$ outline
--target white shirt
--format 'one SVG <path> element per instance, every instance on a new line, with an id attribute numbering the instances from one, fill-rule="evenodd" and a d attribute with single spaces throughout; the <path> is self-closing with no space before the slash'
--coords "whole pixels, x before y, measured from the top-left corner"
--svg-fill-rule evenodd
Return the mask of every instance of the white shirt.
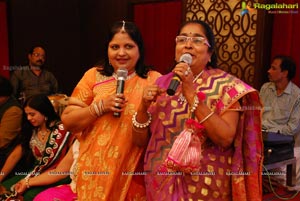
<path id="1" fill-rule="evenodd" d="M 285 135 L 293 135 L 299 138 L 300 130 L 300 90 L 294 83 L 290 82 L 282 94 L 278 95 L 276 89 L 274 82 L 269 82 L 264 84 L 261 88 L 260 93 L 261 100 L 264 106 L 263 114 L 262 119 L 262 128 L 269 131 L 274 132 L 278 132 Z"/>

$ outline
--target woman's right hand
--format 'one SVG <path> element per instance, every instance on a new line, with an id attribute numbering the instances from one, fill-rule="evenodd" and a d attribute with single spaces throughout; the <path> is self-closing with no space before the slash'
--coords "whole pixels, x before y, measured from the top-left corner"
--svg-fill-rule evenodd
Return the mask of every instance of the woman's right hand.
<path id="1" fill-rule="evenodd" d="M 25 179 L 23 179 L 21 180 L 15 184 L 14 188 L 17 193 L 19 194 L 23 194 L 26 190 L 27 188 Z"/>
<path id="2" fill-rule="evenodd" d="M 151 104 L 151 103 L 156 101 L 157 97 L 163 93 L 167 90 L 159 88 L 158 85 L 151 85 L 146 87 L 145 86 L 143 93 L 142 99 L 142 103 L 145 108 L 148 108 Z"/>
<path id="3" fill-rule="evenodd" d="M 132 139 L 134 144 L 140 147 L 145 147 L 147 144 L 149 140 L 149 125 L 151 121 L 151 114 L 149 117 L 149 113 L 147 111 L 152 102 L 155 102 L 158 96 L 165 92 L 167 90 L 159 88 L 157 85 L 150 85 L 146 87 L 145 87 L 143 91 L 141 103 L 138 108 L 137 112 L 133 117 L 133 135 Z M 145 125 L 142 127 L 136 126 L 135 123 Z"/>

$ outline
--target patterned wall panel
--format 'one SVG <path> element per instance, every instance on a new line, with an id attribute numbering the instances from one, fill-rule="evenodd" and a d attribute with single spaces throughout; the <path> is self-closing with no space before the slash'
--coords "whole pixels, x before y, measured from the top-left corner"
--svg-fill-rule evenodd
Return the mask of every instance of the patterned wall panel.
<path id="1" fill-rule="evenodd" d="M 216 51 L 218 59 L 218 64 L 220 68 L 235 75 L 246 82 L 251 85 L 253 84 L 255 67 L 255 51 L 256 41 L 257 19 L 257 10 L 245 7 L 247 3 L 250 5 L 252 1 L 224 0 L 186 0 L 186 21 L 198 19 L 202 20 L 210 24 L 214 32 L 216 41 Z"/>

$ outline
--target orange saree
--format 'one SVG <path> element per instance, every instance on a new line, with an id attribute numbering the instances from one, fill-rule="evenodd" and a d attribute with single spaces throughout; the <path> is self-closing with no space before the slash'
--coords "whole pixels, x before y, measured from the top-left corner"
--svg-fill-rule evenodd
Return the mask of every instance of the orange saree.
<path id="1" fill-rule="evenodd" d="M 83 139 L 81 142 L 79 159 L 78 160 L 77 183 L 77 192 L 79 200 L 145 200 L 145 189 L 143 183 L 143 176 L 133 175 L 138 173 L 138 167 L 142 159 L 143 148 L 138 147 L 132 144 L 132 115 L 137 109 L 141 99 L 144 87 L 155 83 L 160 74 L 153 71 L 149 71 L 147 79 L 142 79 L 136 75 L 125 81 L 124 94 L 128 102 L 122 113 L 120 118 L 114 117 L 112 113 L 106 113 L 100 117 L 92 124 L 83 131 Z M 116 80 L 112 77 L 102 76 L 95 67 L 87 71 L 74 90 L 72 97 L 87 105 L 116 93 Z"/>

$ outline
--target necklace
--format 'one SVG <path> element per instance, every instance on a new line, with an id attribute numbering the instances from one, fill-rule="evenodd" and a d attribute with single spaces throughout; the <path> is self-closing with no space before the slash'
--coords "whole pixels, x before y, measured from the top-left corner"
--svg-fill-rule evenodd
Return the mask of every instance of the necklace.
<path id="1" fill-rule="evenodd" d="M 46 131 L 39 130 L 38 133 L 40 133 L 40 135 L 43 141 L 44 141 L 44 140 L 46 136 L 50 131 L 48 128 Z"/>
<path id="2" fill-rule="evenodd" d="M 178 98 L 178 102 L 181 104 L 185 103 L 186 102 L 186 98 L 184 97 L 182 93 L 180 93 Z M 204 71 L 203 70 L 193 79 L 193 83 L 195 83 L 203 73 Z"/>
<path id="3" fill-rule="evenodd" d="M 136 74 L 136 72 L 134 72 L 132 73 L 126 77 L 126 80 L 128 80 L 135 76 Z M 117 74 L 114 72 L 112 76 L 117 80 L 118 78 Z"/>

